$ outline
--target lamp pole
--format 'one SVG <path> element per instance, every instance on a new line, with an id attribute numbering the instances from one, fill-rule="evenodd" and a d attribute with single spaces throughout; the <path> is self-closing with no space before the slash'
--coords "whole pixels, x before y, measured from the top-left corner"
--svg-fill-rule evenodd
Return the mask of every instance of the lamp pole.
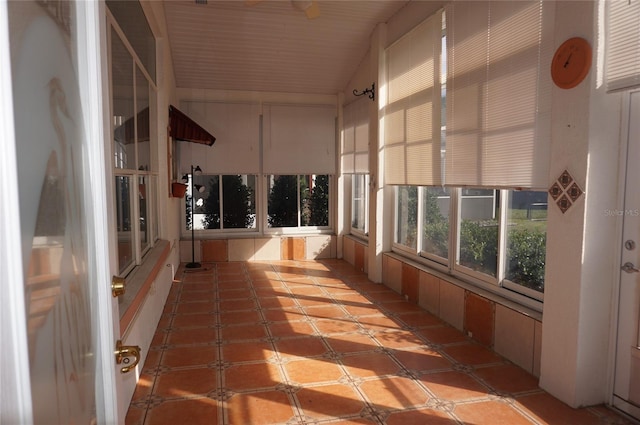
<path id="1" fill-rule="evenodd" d="M 194 169 L 194 165 L 191 165 L 191 231 L 192 253 L 192 261 L 186 264 L 186 268 L 201 268 L 201 263 L 195 261 L 195 251 L 194 222 L 194 202 L 195 190 L 194 171 L 201 172 L 199 165 Z"/>

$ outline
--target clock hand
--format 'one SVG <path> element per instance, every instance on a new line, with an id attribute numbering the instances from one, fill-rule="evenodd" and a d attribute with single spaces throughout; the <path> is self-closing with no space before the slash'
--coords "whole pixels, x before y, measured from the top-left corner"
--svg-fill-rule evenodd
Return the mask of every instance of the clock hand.
<path id="1" fill-rule="evenodd" d="M 572 53 L 571 52 L 563 66 L 565 68 L 569 65 L 571 57 L 572 57 Z"/>

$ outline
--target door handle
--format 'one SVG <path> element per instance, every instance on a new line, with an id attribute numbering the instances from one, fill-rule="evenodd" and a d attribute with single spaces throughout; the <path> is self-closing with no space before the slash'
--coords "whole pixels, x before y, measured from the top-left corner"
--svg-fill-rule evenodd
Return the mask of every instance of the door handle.
<path id="1" fill-rule="evenodd" d="M 116 348 L 115 355 L 117 364 L 121 364 L 123 363 L 127 365 L 120 369 L 121 373 L 128 373 L 137 366 L 140 360 L 140 354 L 141 348 L 138 346 L 124 346 L 121 340 L 116 341 Z M 131 365 L 129 356 L 133 356 L 135 360 Z"/>
<path id="2" fill-rule="evenodd" d="M 634 264 L 630 262 L 626 262 L 622 267 L 621 265 L 621 269 L 627 273 L 639 273 L 640 271 L 639 269 L 635 268 Z"/>

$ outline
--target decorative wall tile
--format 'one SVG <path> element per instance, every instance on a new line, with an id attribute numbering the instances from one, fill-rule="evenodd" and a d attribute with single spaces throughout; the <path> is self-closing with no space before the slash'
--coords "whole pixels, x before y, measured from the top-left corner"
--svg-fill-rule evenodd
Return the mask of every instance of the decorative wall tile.
<path id="1" fill-rule="evenodd" d="M 567 170 L 564 170 L 557 180 L 549 189 L 548 192 L 554 200 L 562 213 L 565 213 L 577 200 L 584 192 Z"/>
<path id="2" fill-rule="evenodd" d="M 417 268 L 403 262 L 402 269 L 402 295 L 405 295 L 410 302 L 418 304 L 419 288 L 419 271 Z"/>
<path id="3" fill-rule="evenodd" d="M 488 347 L 492 347 L 494 342 L 494 302 L 469 292 L 465 292 L 465 303 L 464 329 L 468 336 Z"/>

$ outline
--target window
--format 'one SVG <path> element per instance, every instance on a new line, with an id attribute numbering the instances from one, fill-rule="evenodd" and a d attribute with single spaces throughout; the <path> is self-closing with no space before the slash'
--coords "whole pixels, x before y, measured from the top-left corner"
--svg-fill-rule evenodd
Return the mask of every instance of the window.
<path id="1" fill-rule="evenodd" d="M 395 249 L 406 254 L 418 256 L 446 268 L 450 273 L 478 283 L 487 283 L 507 288 L 541 301 L 544 288 L 546 242 L 547 192 L 469 188 L 459 189 L 434 187 L 398 186 L 396 190 L 396 214 Z M 450 225 L 450 218 L 454 219 L 455 226 Z"/>
<path id="2" fill-rule="evenodd" d="M 269 228 L 286 228 L 295 227 L 299 228 L 324 227 L 329 227 L 329 201 L 330 175 L 325 175 L 267 175 L 268 187 L 267 224 Z"/>
<path id="3" fill-rule="evenodd" d="M 113 170 L 115 177 L 114 192 L 117 226 L 117 245 L 119 274 L 125 275 L 141 262 L 143 257 L 151 248 L 158 237 L 157 202 L 155 191 L 157 187 L 157 172 L 153 158 L 157 154 L 152 131 L 152 102 L 156 92 L 148 77 L 149 73 L 143 66 L 137 54 L 127 47 L 129 39 L 125 42 L 116 23 L 112 22 L 111 30 L 109 34 L 112 103 L 113 157 Z M 132 7 L 139 7 L 138 2 L 131 2 Z"/>
<path id="4" fill-rule="evenodd" d="M 201 175 L 194 177 L 195 188 L 200 190 L 195 191 L 193 220 L 194 224 L 194 230 L 206 230 L 256 229 L 256 204 L 255 199 L 257 175 Z M 191 230 L 191 199 L 193 186 L 190 175 L 185 204 L 186 222 L 186 230 Z"/>
<path id="5" fill-rule="evenodd" d="M 352 177 L 352 193 L 351 216 L 351 232 L 363 236 L 368 235 L 368 213 L 369 195 L 368 197 L 369 178 L 369 174 L 354 174 Z"/>

